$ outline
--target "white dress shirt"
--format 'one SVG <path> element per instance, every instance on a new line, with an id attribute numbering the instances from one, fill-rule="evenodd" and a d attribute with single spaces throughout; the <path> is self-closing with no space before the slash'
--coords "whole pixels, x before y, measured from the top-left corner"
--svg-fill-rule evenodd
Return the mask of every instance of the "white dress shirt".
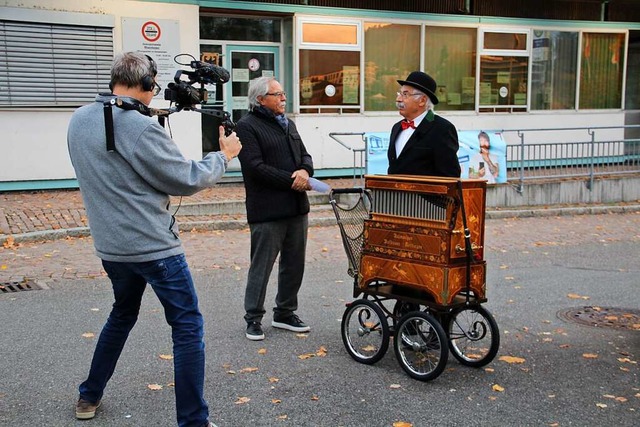
<path id="1" fill-rule="evenodd" d="M 413 134 L 416 129 L 409 127 L 406 129 L 401 131 L 397 138 L 395 142 L 396 153 L 396 157 L 399 157 L 401 153 L 407 142 Z M 426 111 L 414 119 L 413 121 L 416 128 L 418 127 L 427 114 L 429 110 Z"/>

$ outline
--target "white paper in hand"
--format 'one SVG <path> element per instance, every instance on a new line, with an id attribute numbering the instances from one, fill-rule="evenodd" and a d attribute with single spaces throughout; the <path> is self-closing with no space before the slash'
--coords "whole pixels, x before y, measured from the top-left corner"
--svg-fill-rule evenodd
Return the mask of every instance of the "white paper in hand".
<path id="1" fill-rule="evenodd" d="M 310 185 L 312 190 L 315 191 L 323 193 L 328 193 L 331 189 L 331 187 L 327 184 L 314 178 L 309 178 L 308 181 Z"/>

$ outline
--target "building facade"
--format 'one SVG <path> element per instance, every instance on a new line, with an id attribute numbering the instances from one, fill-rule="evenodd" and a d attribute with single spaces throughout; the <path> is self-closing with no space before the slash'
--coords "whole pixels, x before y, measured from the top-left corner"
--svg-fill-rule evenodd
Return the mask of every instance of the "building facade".
<path id="1" fill-rule="evenodd" d="M 398 82 L 414 70 L 424 70 L 437 80 L 439 101 L 436 111 L 454 123 L 459 130 L 578 129 L 574 132 L 544 133 L 544 142 L 588 139 L 585 129 L 602 127 L 601 137 L 613 140 L 627 137 L 624 125 L 640 123 L 640 7 L 637 1 L 496 1 L 362 1 L 336 0 L 270 1 L 122 0 L 49 1 L 7 0 L 0 2 L 0 142 L 0 191 L 77 186 L 66 148 L 66 127 L 76 107 L 93 101 L 96 93 L 108 91 L 110 63 L 115 53 L 127 50 L 140 50 L 155 58 L 159 68 L 159 83 L 164 87 L 182 81 L 201 91 L 202 103 L 172 114 L 168 117 L 168 130 L 187 157 L 196 158 L 217 148 L 217 129 L 222 111 L 227 111 L 235 122 L 246 112 L 249 80 L 271 74 L 280 80 L 286 88 L 289 112 L 314 159 L 319 177 L 352 175 L 355 166 L 353 153 L 331 136 L 387 131 L 400 118 L 394 105 Z M 208 62 L 228 70 L 231 80 L 208 78 L 202 86 L 196 69 Z M 161 93 L 151 104 L 158 109 L 175 106 Z M 516 143 L 517 133 L 504 134 L 508 144 Z M 230 173 L 240 177 L 239 164 L 233 162 Z"/>

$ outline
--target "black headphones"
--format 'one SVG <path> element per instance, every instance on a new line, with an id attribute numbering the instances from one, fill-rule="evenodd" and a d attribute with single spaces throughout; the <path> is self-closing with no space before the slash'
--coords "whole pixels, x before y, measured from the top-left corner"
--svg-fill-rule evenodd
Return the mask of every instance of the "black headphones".
<path id="1" fill-rule="evenodd" d="M 149 68 L 150 73 L 144 76 L 141 81 L 142 89 L 145 91 L 153 91 L 155 86 L 154 80 L 157 73 L 157 67 L 155 62 L 149 55 L 145 55 L 148 60 L 150 65 L 150 70 Z"/>
<path id="2" fill-rule="evenodd" d="M 154 79 L 157 74 L 157 66 L 154 60 L 149 56 L 145 54 L 145 57 L 148 59 L 150 67 L 149 70 L 149 74 L 145 75 L 141 80 L 141 86 L 144 91 L 153 91 L 155 87 L 155 83 Z M 113 92 L 113 83 L 111 80 L 109 83 L 109 89 Z"/>

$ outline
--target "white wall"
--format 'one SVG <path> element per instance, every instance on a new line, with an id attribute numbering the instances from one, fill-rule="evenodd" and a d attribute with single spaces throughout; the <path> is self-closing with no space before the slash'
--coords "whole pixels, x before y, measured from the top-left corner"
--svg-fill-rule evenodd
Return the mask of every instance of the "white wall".
<path id="1" fill-rule="evenodd" d="M 66 148 L 66 132 L 72 109 L 54 112 L 50 110 L 40 109 L 13 111 L 0 108 L 0 182 L 11 181 L 51 180 L 75 178 Z M 121 21 L 123 17 L 157 19 L 169 19 L 179 21 L 180 40 L 179 45 L 181 53 L 190 53 L 197 57 L 199 53 L 199 10 L 197 5 L 187 5 L 143 2 L 128 0 L 50 0 L 46 1 L 12 0 L 0 1 L 0 7 L 21 8 L 21 14 L 40 16 L 54 15 L 59 12 L 98 15 L 111 15 L 114 19 L 114 53 L 122 51 L 122 34 Z M 200 114 L 192 112 L 181 112 L 170 116 L 171 127 L 174 139 L 186 157 L 197 159 L 202 157 L 202 146 Z M 158 108 L 168 106 L 165 100 L 154 100 L 151 105 Z M 176 69 L 180 68 L 176 63 Z"/>

